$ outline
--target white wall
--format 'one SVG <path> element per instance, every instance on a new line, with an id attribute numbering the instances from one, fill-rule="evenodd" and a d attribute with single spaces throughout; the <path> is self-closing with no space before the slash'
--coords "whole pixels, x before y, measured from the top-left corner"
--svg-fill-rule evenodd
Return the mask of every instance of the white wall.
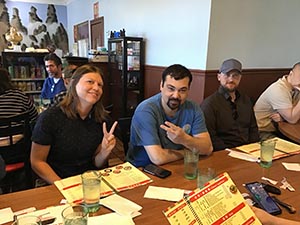
<path id="1" fill-rule="evenodd" d="M 217 69 L 223 60 L 230 57 L 238 58 L 243 64 L 244 68 L 274 68 L 291 67 L 294 63 L 299 61 L 300 43 L 299 38 L 300 0 L 190 0 L 186 1 L 176 0 L 99 0 L 99 15 L 104 16 L 105 26 L 105 31 L 126 29 L 127 35 L 142 36 L 146 39 L 146 65 L 168 66 L 173 63 L 181 63 L 192 69 Z M 71 48 L 73 41 L 73 25 L 93 19 L 93 4 L 98 0 L 54 0 L 58 2 L 67 2 L 69 43 Z M 37 0 L 27 0 L 36 2 Z"/>
<path id="2" fill-rule="evenodd" d="M 146 40 L 146 65 L 166 66 L 176 63 L 180 63 L 191 69 L 206 69 L 206 64 L 210 11 L 210 4 L 211 0 L 191 0 L 187 1 L 177 0 L 153 0 L 149 1 L 133 0 L 99 0 L 99 15 L 104 16 L 105 32 L 123 29 L 124 27 L 126 31 L 126 36 L 143 36 Z M 94 0 L 74 0 L 67 6 L 68 12 L 68 28 L 70 39 L 70 46 L 72 46 L 73 40 L 73 25 L 84 21 L 93 19 L 93 8 Z"/>
<path id="3" fill-rule="evenodd" d="M 248 1 L 234 0 L 212 0 L 211 19 L 209 37 L 209 43 L 207 61 L 207 69 L 217 69 L 223 60 L 230 57 L 234 57 L 242 61 L 244 68 L 289 68 L 295 63 L 300 61 L 300 28 L 299 30 L 300 15 L 299 11 L 300 7 L 300 0 L 252 0 Z"/>

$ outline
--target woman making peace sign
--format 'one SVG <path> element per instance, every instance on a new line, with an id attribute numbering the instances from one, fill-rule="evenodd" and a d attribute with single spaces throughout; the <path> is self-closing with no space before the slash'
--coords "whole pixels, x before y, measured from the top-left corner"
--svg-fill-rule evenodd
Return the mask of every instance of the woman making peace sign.
<path id="1" fill-rule="evenodd" d="M 40 114 L 34 129 L 32 137 L 31 160 L 31 165 L 36 174 L 50 184 L 57 180 L 82 173 L 87 170 L 102 168 L 106 166 L 108 157 L 116 143 L 115 135 L 112 135 L 118 122 L 114 122 L 109 131 L 107 131 L 108 115 L 103 106 L 101 99 L 103 91 L 103 75 L 99 68 L 92 65 L 84 65 L 76 69 L 72 77 L 71 85 L 65 97 L 59 105 L 50 108 Z"/>

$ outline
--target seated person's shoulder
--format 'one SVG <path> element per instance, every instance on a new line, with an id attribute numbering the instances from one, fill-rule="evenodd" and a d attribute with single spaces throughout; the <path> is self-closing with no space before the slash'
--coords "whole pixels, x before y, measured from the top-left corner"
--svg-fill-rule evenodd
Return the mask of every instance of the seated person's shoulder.
<path id="1" fill-rule="evenodd" d="M 50 118 L 56 118 L 62 113 L 63 113 L 61 109 L 59 109 L 61 108 L 56 106 L 52 106 L 50 107 L 42 112 L 42 113 L 39 114 L 38 119 L 43 118 L 41 119 Z"/>
<path id="2" fill-rule="evenodd" d="M 204 99 L 203 100 L 200 105 L 200 106 L 202 110 L 206 108 L 206 107 L 210 107 L 215 105 L 218 100 L 217 97 L 216 93 L 213 94 L 209 96 Z"/>
<path id="3" fill-rule="evenodd" d="M 28 98 L 26 94 L 22 91 L 18 89 L 11 89 L 11 91 L 10 89 L 8 93 L 10 93 L 16 95 L 21 96 L 25 98 Z"/>
<path id="4" fill-rule="evenodd" d="M 147 99 L 146 99 L 139 104 L 136 109 L 137 112 L 144 111 L 144 112 L 148 111 L 148 112 L 152 111 L 156 111 L 159 110 L 160 106 L 160 98 L 156 97 L 158 96 L 156 95 L 151 97 Z"/>

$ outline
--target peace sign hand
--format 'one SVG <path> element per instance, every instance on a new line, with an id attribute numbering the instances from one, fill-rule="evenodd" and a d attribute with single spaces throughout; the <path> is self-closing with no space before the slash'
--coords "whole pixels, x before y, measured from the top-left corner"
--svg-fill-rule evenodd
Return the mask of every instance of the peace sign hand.
<path id="1" fill-rule="evenodd" d="M 109 152 L 115 147 L 116 143 L 116 139 L 113 133 L 118 123 L 116 120 L 108 133 L 106 126 L 106 122 L 103 123 L 103 137 L 101 145 L 101 149 Z"/>
<path id="2" fill-rule="evenodd" d="M 182 144 L 184 139 L 185 134 L 186 135 L 182 128 L 179 127 L 170 122 L 166 121 L 165 122 L 165 123 L 160 125 L 160 128 L 164 129 L 166 132 L 168 138 L 173 142 L 177 144 Z"/>

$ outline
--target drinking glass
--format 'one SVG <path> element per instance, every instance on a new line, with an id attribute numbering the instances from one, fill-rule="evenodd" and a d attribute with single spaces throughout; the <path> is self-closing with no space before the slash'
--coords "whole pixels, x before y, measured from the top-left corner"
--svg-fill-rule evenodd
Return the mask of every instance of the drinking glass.
<path id="1" fill-rule="evenodd" d="M 188 150 L 190 149 L 185 149 L 184 152 L 184 176 L 185 178 L 190 180 L 195 179 L 197 178 L 198 164 L 199 158 L 199 154 L 194 152 L 195 151 Z"/>
<path id="2" fill-rule="evenodd" d="M 82 205 L 77 205 L 73 206 L 70 206 L 65 208 L 62 212 L 62 216 L 64 224 L 65 225 L 87 225 L 88 215 L 88 211 L 86 207 Z"/>
<path id="3" fill-rule="evenodd" d="M 260 146 L 260 163 L 261 167 L 266 168 L 270 168 L 272 164 L 272 161 L 275 149 L 276 141 L 273 139 L 269 139 L 267 140 L 261 141 Z"/>
<path id="4" fill-rule="evenodd" d="M 83 194 L 84 205 L 87 207 L 89 212 L 94 212 L 98 211 L 100 207 L 100 202 L 99 204 L 100 198 L 100 190 L 101 178 L 101 174 L 97 171 L 93 170 L 85 172 L 81 176 L 82 180 Z"/>
<path id="5" fill-rule="evenodd" d="M 197 187 L 201 189 L 204 187 L 205 183 L 206 183 L 211 180 L 215 178 L 216 177 L 216 173 L 214 169 L 209 167 L 201 167 L 198 169 L 197 182 Z"/>

